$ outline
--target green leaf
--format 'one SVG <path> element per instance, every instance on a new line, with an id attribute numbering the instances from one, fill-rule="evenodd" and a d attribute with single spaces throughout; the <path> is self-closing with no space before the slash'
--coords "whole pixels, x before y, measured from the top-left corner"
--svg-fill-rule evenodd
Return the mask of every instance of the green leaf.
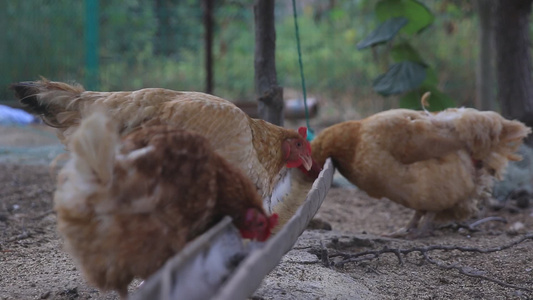
<path id="1" fill-rule="evenodd" d="M 440 111 L 452 107 L 456 107 L 456 102 L 450 97 L 446 94 L 440 91 L 434 86 L 429 86 L 423 85 L 423 86 L 406 94 L 400 99 L 399 104 L 401 108 L 420 110 L 422 109 L 421 98 L 424 93 L 429 91 L 431 94 L 428 99 L 429 107 L 426 107 L 427 110 L 432 111 Z"/>
<path id="2" fill-rule="evenodd" d="M 422 86 L 435 86 L 438 84 L 438 80 L 437 73 L 433 68 L 426 66 L 426 71 L 427 73 L 426 78 L 422 84 Z"/>
<path id="3" fill-rule="evenodd" d="M 391 18 L 398 17 L 405 17 L 410 21 L 401 31 L 407 34 L 414 34 L 421 31 L 433 23 L 435 18 L 434 16 L 426 6 L 418 1 L 414 0 L 382 0 L 376 4 L 376 14 L 379 20 L 382 22 Z"/>
<path id="4" fill-rule="evenodd" d="M 357 49 L 359 50 L 382 43 L 387 42 L 393 39 L 396 34 L 408 23 L 407 19 L 403 17 L 399 17 L 395 18 L 392 18 L 380 24 L 378 28 L 371 33 L 363 40 L 357 44 Z"/>
<path id="5" fill-rule="evenodd" d="M 403 93 L 419 87 L 426 77 L 426 71 L 424 66 L 418 63 L 409 61 L 404 61 L 399 63 L 392 65 L 386 73 L 379 76 L 373 81 L 373 87 L 375 91 L 385 96 Z"/>
<path id="6" fill-rule="evenodd" d="M 425 62 L 423 60 L 419 54 L 417 50 L 416 50 L 407 42 L 403 42 L 399 44 L 398 44 L 393 47 L 392 48 L 390 53 L 392 58 L 395 62 L 407 61 L 411 61 L 416 62 L 422 65 L 426 66 Z"/>

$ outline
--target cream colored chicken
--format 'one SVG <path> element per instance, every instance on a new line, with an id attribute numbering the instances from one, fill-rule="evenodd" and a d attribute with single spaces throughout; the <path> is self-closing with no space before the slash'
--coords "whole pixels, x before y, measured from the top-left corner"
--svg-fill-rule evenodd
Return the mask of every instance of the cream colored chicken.
<path id="1" fill-rule="evenodd" d="M 494 179 L 501 179 L 509 160 L 519 161 L 520 157 L 514 153 L 531 130 L 520 122 L 505 119 L 497 113 L 489 111 L 484 112 L 469 108 L 447 109 L 435 114 L 426 112 L 403 109 L 395 109 L 379 113 L 358 121 L 349 121 L 334 125 L 320 132 L 312 143 L 313 157 L 321 166 L 329 156 L 342 175 L 371 196 L 377 198 L 385 197 L 395 202 L 415 210 L 415 215 L 406 227 L 392 236 L 416 236 L 426 234 L 431 227 L 432 221 L 460 220 L 473 215 L 478 209 L 478 203 L 489 196 Z"/>
<path id="2" fill-rule="evenodd" d="M 40 115 L 47 124 L 56 128 L 60 140 L 67 146 L 72 133 L 78 128 L 81 119 L 96 106 L 103 106 L 119 125 L 121 135 L 125 135 L 143 124 L 166 124 L 178 128 L 196 132 L 207 138 L 215 151 L 235 166 L 241 169 L 253 182 L 263 200 L 265 209 L 270 213 L 276 210 L 271 198 L 275 188 L 282 178 L 290 175 L 289 168 L 297 168 L 312 182 L 318 175 L 320 168 L 312 165 L 311 149 L 306 139 L 307 131 L 304 126 L 297 131 L 283 128 L 258 119 L 251 118 L 231 102 L 211 95 L 197 92 L 184 92 L 158 88 L 150 88 L 129 92 L 101 92 L 85 91 L 81 86 L 44 80 L 18 83 L 11 85 L 21 102 L 36 114 Z M 304 193 L 287 198 L 301 204 Z"/>

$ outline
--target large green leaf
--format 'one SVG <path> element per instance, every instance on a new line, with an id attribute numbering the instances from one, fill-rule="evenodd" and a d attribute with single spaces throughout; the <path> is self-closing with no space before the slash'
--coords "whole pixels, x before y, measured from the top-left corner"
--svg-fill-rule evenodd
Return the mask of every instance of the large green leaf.
<path id="1" fill-rule="evenodd" d="M 434 16 L 426 6 L 418 1 L 414 0 L 380 0 L 376 6 L 376 14 L 379 20 L 382 22 L 391 18 L 398 17 L 404 17 L 409 20 L 408 24 L 401 31 L 408 34 L 414 34 L 421 31 L 433 23 L 435 18 Z"/>
<path id="2" fill-rule="evenodd" d="M 363 40 L 357 44 L 357 49 L 359 50 L 378 44 L 390 41 L 408 22 L 407 18 L 401 17 L 395 17 L 397 18 L 392 18 L 384 22 L 375 30 L 371 33 Z"/>
<path id="3" fill-rule="evenodd" d="M 456 102 L 446 94 L 438 90 L 435 86 L 430 86 L 424 85 L 419 88 L 408 93 L 401 98 L 399 102 L 400 107 L 405 108 L 418 110 L 422 110 L 421 98 L 424 93 L 429 91 L 431 94 L 427 100 L 430 106 L 425 108 L 430 111 L 440 111 L 452 107 L 456 107 Z"/>
<path id="4" fill-rule="evenodd" d="M 392 65 L 386 73 L 379 76 L 373 81 L 373 87 L 375 91 L 385 96 L 407 92 L 420 86 L 420 84 L 426 79 L 426 71 L 424 66 L 418 63 L 409 61 L 405 61 Z"/>
<path id="5" fill-rule="evenodd" d="M 426 66 L 425 62 L 423 60 L 416 49 L 415 49 L 407 42 L 402 42 L 398 44 L 397 44 L 393 47 L 392 48 L 390 53 L 392 58 L 395 62 L 407 61 L 411 61 L 416 62 L 422 65 Z"/>

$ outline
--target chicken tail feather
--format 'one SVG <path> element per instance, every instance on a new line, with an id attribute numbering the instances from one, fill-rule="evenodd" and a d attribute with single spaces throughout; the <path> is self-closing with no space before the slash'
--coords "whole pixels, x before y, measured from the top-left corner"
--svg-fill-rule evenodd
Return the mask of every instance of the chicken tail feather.
<path id="1" fill-rule="evenodd" d="M 77 110 L 73 110 L 73 102 L 81 93 L 85 91 L 80 85 L 71 85 L 66 83 L 50 81 L 42 77 L 41 80 L 15 83 L 10 86 L 21 103 L 33 114 L 40 115 L 45 123 L 50 126 L 58 128 L 71 126 L 71 120 L 80 118 Z"/>
<path id="2" fill-rule="evenodd" d="M 474 159 L 483 161 L 484 165 L 493 173 L 495 178 L 501 179 L 508 162 L 510 160 L 516 161 L 522 159 L 519 155 L 515 153 L 524 140 L 531 132 L 531 128 L 516 120 L 507 120 L 497 113 L 493 112 L 481 112 L 471 109 L 460 109 L 459 117 L 455 119 L 455 128 L 459 133 L 460 139 L 466 142 Z"/>

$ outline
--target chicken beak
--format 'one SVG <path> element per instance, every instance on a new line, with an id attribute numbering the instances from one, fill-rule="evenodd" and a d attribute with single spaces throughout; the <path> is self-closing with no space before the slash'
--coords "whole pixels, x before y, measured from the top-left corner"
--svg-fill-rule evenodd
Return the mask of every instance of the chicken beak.
<path id="1" fill-rule="evenodd" d="M 308 155 L 300 155 L 300 158 L 305 169 L 308 171 L 311 169 L 312 165 L 312 158 Z"/>

